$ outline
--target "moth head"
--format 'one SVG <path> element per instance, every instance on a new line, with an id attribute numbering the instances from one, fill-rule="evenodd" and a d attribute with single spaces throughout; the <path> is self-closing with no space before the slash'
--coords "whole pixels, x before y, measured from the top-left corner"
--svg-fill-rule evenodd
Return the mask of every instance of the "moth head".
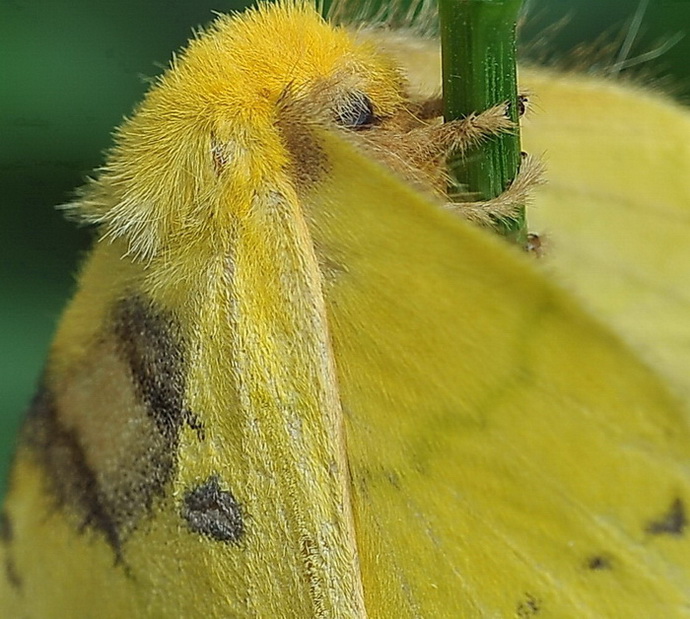
<path id="1" fill-rule="evenodd" d="M 75 206 L 83 219 L 100 224 L 105 235 L 125 238 L 131 254 L 147 260 L 171 251 L 168 244 L 176 241 L 187 245 L 203 234 L 213 234 L 215 238 L 250 206 L 261 186 L 283 191 L 287 182 L 300 183 L 293 173 L 308 145 L 295 143 L 296 128 L 320 123 L 357 136 L 379 128 L 405 113 L 408 103 L 405 80 L 392 57 L 380 52 L 372 42 L 360 40 L 344 29 L 328 25 L 309 3 L 282 2 L 250 10 L 240 15 L 220 17 L 207 31 L 198 35 L 153 87 L 132 117 L 115 133 L 116 143 L 99 178 L 91 183 Z"/>
<path id="2" fill-rule="evenodd" d="M 223 17 L 215 25 L 212 33 L 221 47 L 233 55 L 226 76 L 232 76 L 232 87 L 226 88 L 220 93 L 214 121 L 215 136 L 219 142 L 237 140 L 237 120 L 247 120 L 254 130 L 262 132 L 263 143 L 270 148 L 272 131 L 287 121 L 330 124 L 347 129 L 362 130 L 375 126 L 399 112 L 406 99 L 406 82 L 392 57 L 381 53 L 373 42 L 360 41 L 345 29 L 331 26 L 320 17 L 311 4 L 285 2 L 244 13 L 240 18 Z M 204 63 L 212 59 L 202 58 Z"/>

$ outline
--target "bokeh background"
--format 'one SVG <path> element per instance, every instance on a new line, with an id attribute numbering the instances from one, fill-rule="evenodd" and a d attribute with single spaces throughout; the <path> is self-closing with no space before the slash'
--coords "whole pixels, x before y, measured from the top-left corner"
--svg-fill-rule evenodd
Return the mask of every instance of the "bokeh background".
<path id="1" fill-rule="evenodd" d="M 190 0 L 163 0 L 106 2 L 101 0 L 48 0 L 38 3 L 25 0 L 0 0 L 0 190 L 2 214 L 0 226 L 0 477 L 0 497 L 5 487 L 5 474 L 20 419 L 42 369 L 44 357 L 59 314 L 73 288 L 76 269 L 89 244 L 90 232 L 64 220 L 54 206 L 68 201 L 88 173 L 103 162 L 103 151 L 110 144 L 110 133 L 146 90 L 146 79 L 160 73 L 173 52 L 187 41 L 193 28 L 213 20 L 213 11 L 223 12 L 244 7 L 250 2 Z M 532 18 L 523 29 L 523 38 L 534 41 L 548 31 L 547 44 L 536 47 L 555 59 L 584 42 L 607 41 L 616 49 L 638 5 L 637 0 L 530 0 Z M 689 34 L 661 56 L 645 65 L 647 72 L 666 79 L 663 86 L 672 85 L 676 97 L 690 102 L 690 0 L 642 0 L 647 8 L 633 55 L 655 50 L 687 28 Z"/>

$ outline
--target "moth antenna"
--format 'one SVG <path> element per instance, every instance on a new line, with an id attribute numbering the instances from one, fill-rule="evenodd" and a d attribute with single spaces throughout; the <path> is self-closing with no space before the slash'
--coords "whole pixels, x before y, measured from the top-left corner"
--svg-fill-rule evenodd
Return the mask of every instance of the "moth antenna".
<path id="1" fill-rule="evenodd" d="M 614 64 L 609 70 L 609 74 L 616 77 L 624 67 L 632 49 L 634 43 L 640 31 L 641 26 L 649 4 L 649 0 L 640 0 L 624 41 L 620 48 L 618 56 Z"/>
<path id="2" fill-rule="evenodd" d="M 617 75 L 623 70 L 631 68 L 636 66 L 656 59 L 662 56 L 680 42 L 685 36 L 683 32 L 678 32 L 663 42 L 656 48 L 628 59 L 623 62 L 619 66 L 613 67 L 617 70 L 611 75 Z"/>

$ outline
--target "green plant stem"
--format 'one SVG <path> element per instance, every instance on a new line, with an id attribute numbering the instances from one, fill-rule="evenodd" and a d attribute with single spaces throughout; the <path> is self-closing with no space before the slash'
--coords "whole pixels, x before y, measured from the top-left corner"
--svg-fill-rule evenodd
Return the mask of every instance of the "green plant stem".
<path id="1" fill-rule="evenodd" d="M 439 0 L 442 50 L 444 113 L 445 120 L 459 119 L 509 100 L 511 118 L 517 123 L 519 114 L 518 103 L 516 59 L 516 24 L 522 0 Z M 463 156 L 450 157 L 449 167 L 457 182 L 480 199 L 491 199 L 503 192 L 515 178 L 520 164 L 520 137 L 517 129 L 513 133 L 486 140 Z M 515 220 L 497 221 L 496 225 L 500 233 L 517 243 L 525 244 L 527 234 L 524 207 Z"/>

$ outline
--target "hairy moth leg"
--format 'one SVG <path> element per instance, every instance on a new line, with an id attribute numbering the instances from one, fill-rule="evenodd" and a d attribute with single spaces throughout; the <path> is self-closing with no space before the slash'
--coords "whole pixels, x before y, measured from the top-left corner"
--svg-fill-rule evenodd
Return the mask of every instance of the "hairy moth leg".
<path id="1" fill-rule="evenodd" d="M 447 202 L 446 208 L 471 221 L 484 226 L 491 226 L 495 220 L 509 219 L 515 216 L 520 208 L 528 201 L 534 187 L 542 183 L 543 173 L 543 166 L 539 160 L 524 153 L 520 172 L 506 190 L 495 198 L 483 201 Z"/>
<path id="2" fill-rule="evenodd" d="M 443 123 L 439 122 L 442 111 L 442 99 L 434 98 L 409 105 L 403 113 L 370 132 L 367 141 L 374 144 L 392 166 L 397 169 L 408 179 L 431 188 L 447 201 L 447 189 L 450 179 L 444 163 L 451 152 L 465 152 L 476 146 L 484 139 L 514 130 L 516 125 L 509 117 L 508 104 L 500 104 L 481 112 L 472 114 L 464 118 Z M 520 173 L 504 192 L 492 200 L 447 202 L 446 207 L 461 216 L 480 225 L 491 226 L 496 220 L 513 217 L 529 197 L 531 189 L 540 182 L 542 167 L 540 163 L 524 154 Z M 521 94 L 518 99 L 520 117 L 524 114 L 529 96 Z"/>

